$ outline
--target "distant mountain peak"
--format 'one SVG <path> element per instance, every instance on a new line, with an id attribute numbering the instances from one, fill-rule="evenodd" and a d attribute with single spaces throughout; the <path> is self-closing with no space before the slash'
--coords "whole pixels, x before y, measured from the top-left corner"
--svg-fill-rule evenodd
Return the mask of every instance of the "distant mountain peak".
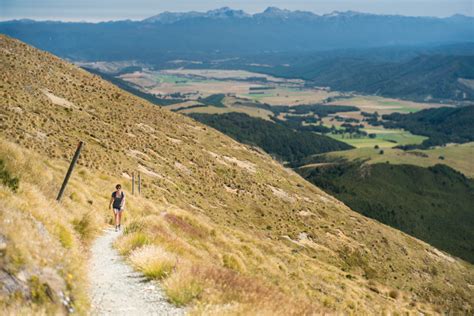
<path id="1" fill-rule="evenodd" d="M 216 9 L 207 11 L 204 16 L 211 17 L 218 17 L 222 18 L 231 17 L 235 17 L 239 18 L 244 17 L 250 17 L 251 15 L 247 13 L 242 10 L 236 10 L 232 9 L 229 7 L 224 7 Z"/>
<path id="2" fill-rule="evenodd" d="M 281 9 L 277 7 L 269 7 L 266 9 L 261 13 L 254 14 L 253 17 L 256 18 L 262 17 L 266 18 L 287 19 L 291 18 L 300 19 L 304 18 L 307 19 L 311 19 L 319 17 L 315 14 L 311 12 L 307 11 L 298 11 L 300 10 L 293 11 L 286 9 Z"/>
<path id="3" fill-rule="evenodd" d="M 451 20 L 466 21 L 473 21 L 473 17 L 468 16 L 460 14 L 456 14 L 454 15 L 453 15 L 447 18 Z"/>
<path id="4" fill-rule="evenodd" d="M 242 10 L 235 10 L 228 7 L 223 7 L 216 9 L 210 10 L 206 12 L 199 12 L 195 11 L 185 12 L 169 12 L 167 11 L 143 20 L 143 21 L 148 22 L 175 23 L 174 22 L 191 18 L 240 18 L 251 17 L 251 15 L 247 13 Z"/>
<path id="5" fill-rule="evenodd" d="M 286 9 L 279 9 L 281 8 L 271 6 L 264 10 L 263 13 L 268 14 L 278 14 L 287 13 L 291 13 L 291 11 Z"/>

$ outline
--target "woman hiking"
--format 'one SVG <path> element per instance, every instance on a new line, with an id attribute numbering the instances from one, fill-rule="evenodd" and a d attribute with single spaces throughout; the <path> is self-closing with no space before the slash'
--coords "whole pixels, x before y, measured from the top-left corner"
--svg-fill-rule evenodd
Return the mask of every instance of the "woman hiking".
<path id="1" fill-rule="evenodd" d="M 117 231 L 121 229 L 121 219 L 125 204 L 125 195 L 121 188 L 121 184 L 117 184 L 116 187 L 116 191 L 113 192 L 111 198 L 109 205 L 109 208 L 113 209 L 114 216 L 115 222 L 115 231 Z"/>

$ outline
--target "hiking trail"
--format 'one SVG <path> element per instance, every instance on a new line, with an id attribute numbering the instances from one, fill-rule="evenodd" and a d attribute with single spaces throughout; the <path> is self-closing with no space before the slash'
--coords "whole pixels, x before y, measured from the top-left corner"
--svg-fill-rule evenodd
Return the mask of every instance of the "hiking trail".
<path id="1" fill-rule="evenodd" d="M 153 281 L 149 281 L 140 273 L 135 271 L 129 266 L 112 246 L 114 241 L 121 233 L 116 232 L 112 229 L 105 229 L 103 235 L 97 238 L 93 244 L 91 257 L 89 267 L 90 289 L 92 308 L 92 315 L 185 315 L 185 310 L 174 306 L 167 301 L 163 292 L 159 284 Z"/>

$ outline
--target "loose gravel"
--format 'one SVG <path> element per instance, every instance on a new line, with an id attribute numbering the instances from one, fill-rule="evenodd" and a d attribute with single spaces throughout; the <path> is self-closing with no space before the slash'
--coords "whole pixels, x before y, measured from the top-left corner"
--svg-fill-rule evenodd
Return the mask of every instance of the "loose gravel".
<path id="1" fill-rule="evenodd" d="M 107 229 L 102 236 L 95 240 L 92 249 L 92 254 L 89 273 L 90 281 L 92 308 L 92 315 L 185 315 L 185 310 L 174 306 L 167 301 L 159 284 L 153 281 L 149 281 L 141 274 L 135 271 L 129 266 L 112 246 L 113 242 L 121 234 L 111 229 Z"/>

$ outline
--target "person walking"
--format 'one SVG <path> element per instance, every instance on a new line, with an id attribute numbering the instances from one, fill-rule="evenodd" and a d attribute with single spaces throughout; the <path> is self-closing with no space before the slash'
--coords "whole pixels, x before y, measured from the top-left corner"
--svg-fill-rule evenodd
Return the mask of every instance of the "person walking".
<path id="1" fill-rule="evenodd" d="M 114 216 L 115 222 L 115 231 L 117 231 L 121 229 L 121 219 L 125 204 L 125 195 L 121 188 L 121 184 L 117 184 L 116 187 L 116 191 L 112 192 L 111 199 L 109 204 L 109 208 L 113 209 Z"/>

